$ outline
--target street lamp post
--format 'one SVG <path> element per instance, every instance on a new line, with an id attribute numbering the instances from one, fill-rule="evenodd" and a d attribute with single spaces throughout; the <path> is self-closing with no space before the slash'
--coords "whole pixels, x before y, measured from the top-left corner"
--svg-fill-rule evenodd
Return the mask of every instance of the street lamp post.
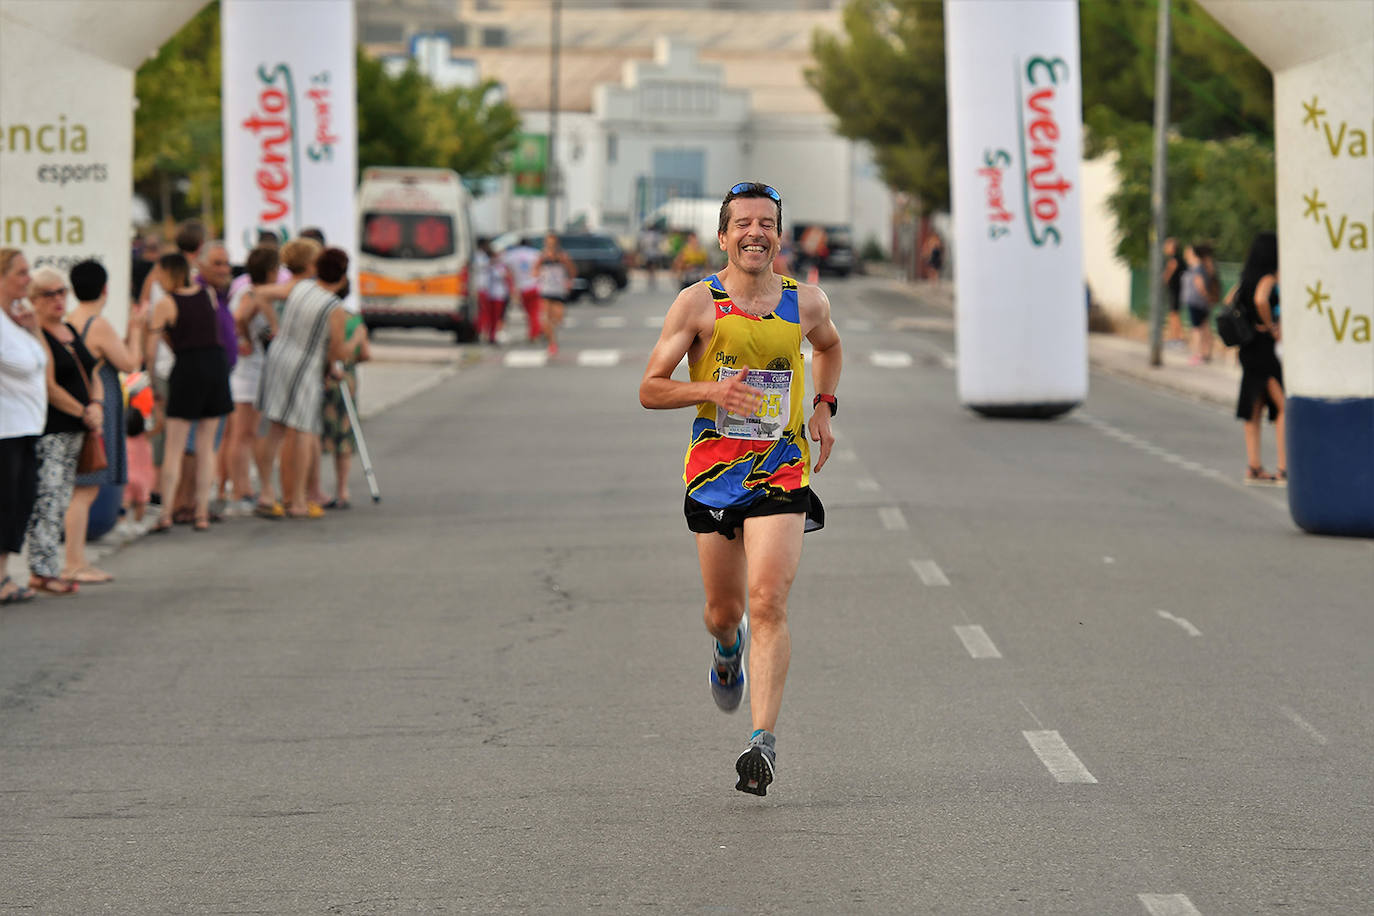
<path id="1" fill-rule="evenodd" d="M 551 0 L 551 64 L 550 87 L 550 113 L 545 183 L 545 189 L 547 201 L 547 226 L 550 231 L 556 231 L 556 200 L 559 189 L 557 185 L 557 165 L 556 160 L 559 99 L 560 19 L 562 0 Z"/>
<path id="2" fill-rule="evenodd" d="M 1162 321 L 1163 317 L 1162 246 L 1166 234 L 1167 216 L 1167 140 L 1169 97 L 1170 0 L 1160 0 L 1159 6 L 1156 59 L 1154 122 L 1154 151 L 1151 196 L 1152 223 L 1148 264 L 1150 299 L 1150 366 L 1157 367 L 1162 366 Z"/>

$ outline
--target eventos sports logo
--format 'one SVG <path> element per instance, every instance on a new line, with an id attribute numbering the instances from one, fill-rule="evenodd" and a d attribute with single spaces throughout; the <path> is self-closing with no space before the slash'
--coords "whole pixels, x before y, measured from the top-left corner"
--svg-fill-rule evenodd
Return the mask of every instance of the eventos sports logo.
<path id="1" fill-rule="evenodd" d="M 290 67 L 283 62 L 269 69 L 265 63 L 257 68 L 258 92 L 256 110 L 238 126 L 252 136 L 255 147 L 252 185 L 256 191 L 254 228 L 245 231 L 245 243 L 251 247 L 259 230 L 273 230 L 279 238 L 291 237 L 290 228 L 295 225 L 300 208 L 300 157 L 294 84 Z"/>
<path id="2" fill-rule="evenodd" d="M 1039 248 L 1051 241 L 1058 247 L 1061 237 L 1058 222 L 1064 197 L 1072 186 L 1060 174 L 1057 164 L 1061 134 L 1058 106 L 1062 105 L 1058 88 L 1070 78 L 1069 65 L 1060 57 L 1049 58 L 1038 56 L 1030 59 L 1023 69 L 1018 60 L 1016 77 L 1018 130 L 1023 176 L 1023 199 L 1026 225 L 1031 242 Z M 1078 155 L 1078 150 L 1069 150 L 1070 155 Z"/>

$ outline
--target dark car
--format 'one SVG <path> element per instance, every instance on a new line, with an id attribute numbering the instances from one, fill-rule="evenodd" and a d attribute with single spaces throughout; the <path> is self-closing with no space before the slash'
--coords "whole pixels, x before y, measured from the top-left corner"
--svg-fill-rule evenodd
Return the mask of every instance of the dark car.
<path id="1" fill-rule="evenodd" d="M 589 292 L 594 302 L 605 303 L 619 291 L 627 287 L 629 281 L 625 253 L 613 236 L 602 233 L 578 232 L 559 233 L 560 243 L 574 263 L 577 271 L 569 301 L 574 301 Z M 545 235 L 524 233 L 518 236 L 523 243 L 537 249 L 542 249 Z M 508 237 L 504 237 L 495 243 L 501 248 Z"/>
<path id="2" fill-rule="evenodd" d="M 793 225 L 793 256 L 800 274 L 802 267 L 810 267 L 810 260 L 804 253 L 803 241 L 810 234 L 817 244 L 815 261 L 820 273 L 847 276 L 857 267 L 851 228 L 846 225 L 803 224 Z"/>

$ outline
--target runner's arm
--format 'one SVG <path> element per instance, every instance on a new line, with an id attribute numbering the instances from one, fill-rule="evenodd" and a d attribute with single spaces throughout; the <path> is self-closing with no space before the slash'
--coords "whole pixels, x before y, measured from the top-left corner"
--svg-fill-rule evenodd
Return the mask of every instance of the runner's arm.
<path id="1" fill-rule="evenodd" d="M 671 378 L 672 373 L 687 354 L 695 340 L 707 329 L 704 318 L 712 307 L 708 292 L 702 286 L 692 286 L 680 293 L 667 314 L 659 340 L 651 353 L 639 391 L 641 405 L 648 409 L 670 409 L 696 406 L 703 403 L 715 403 L 736 414 L 751 415 L 762 401 L 764 393 L 742 382 L 748 367 L 741 367 L 741 372 L 726 381 L 679 381 Z"/>
<path id="2" fill-rule="evenodd" d="M 831 317 L 830 302 L 820 287 L 803 286 L 800 291 L 799 308 L 805 335 L 813 347 L 812 364 L 812 380 L 815 393 L 834 395 L 839 382 L 842 365 L 842 349 L 839 335 Z M 828 460 L 834 441 L 831 425 L 831 411 L 829 405 L 822 403 L 814 409 L 808 427 L 811 439 L 819 443 L 819 453 L 813 470 L 818 472 Z"/>

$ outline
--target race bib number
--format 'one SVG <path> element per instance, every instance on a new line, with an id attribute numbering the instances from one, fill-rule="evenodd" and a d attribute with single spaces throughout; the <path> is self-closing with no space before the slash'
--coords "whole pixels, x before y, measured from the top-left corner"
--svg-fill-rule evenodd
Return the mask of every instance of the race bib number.
<path id="1" fill-rule="evenodd" d="M 763 401 L 752 416 L 742 416 L 730 413 L 718 405 L 716 420 L 717 431 L 725 438 L 752 440 L 776 440 L 781 438 L 791 413 L 790 402 L 792 370 L 768 370 L 750 369 L 745 378 L 745 382 L 763 392 Z M 718 378 L 723 381 L 740 374 L 738 369 L 721 367 Z"/>

